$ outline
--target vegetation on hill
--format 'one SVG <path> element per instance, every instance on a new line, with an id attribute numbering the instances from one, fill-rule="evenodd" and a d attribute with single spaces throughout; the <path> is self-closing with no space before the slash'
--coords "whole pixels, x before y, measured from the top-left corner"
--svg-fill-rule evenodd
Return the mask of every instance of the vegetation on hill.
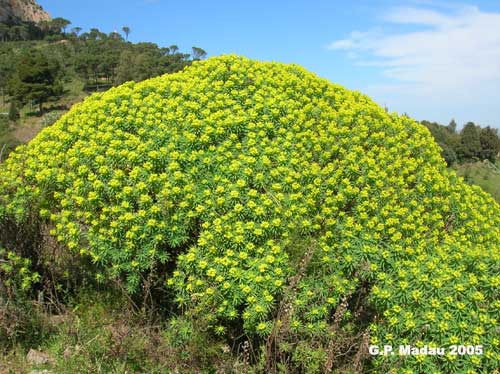
<path id="1" fill-rule="evenodd" d="M 195 60 L 205 57 L 206 53 L 202 48 L 192 47 L 192 54 L 181 53 L 176 45 L 165 48 L 161 48 L 153 43 L 129 43 L 119 32 L 104 33 L 95 28 L 85 32 L 79 27 L 74 28 L 69 32 L 65 31 L 71 22 L 60 17 L 37 25 L 29 23 L 18 24 L 10 26 L 2 24 L 4 30 L 1 34 L 6 42 L 2 43 L 2 55 L 1 66 L 3 85 L 7 86 L 10 79 L 15 77 L 16 73 L 15 66 L 16 58 L 23 55 L 27 50 L 35 48 L 60 66 L 62 79 L 67 80 L 78 78 L 83 80 L 87 86 L 100 86 L 93 89 L 110 87 L 128 80 L 141 80 L 154 76 L 177 71 L 189 64 L 191 60 Z M 127 39 L 132 30 L 125 26 L 122 31 Z M 16 37 L 18 28 L 23 29 L 24 38 Z M 22 41 L 30 41 L 30 43 L 19 43 Z M 136 66 L 129 66 L 132 61 Z"/>
<path id="2" fill-rule="evenodd" d="M 0 146 L 10 150 L 23 139 L 16 138 L 16 131 L 31 126 L 34 134 L 45 126 L 54 122 L 53 118 L 60 116 L 60 112 L 68 110 L 71 105 L 82 100 L 89 93 L 104 90 L 127 81 L 139 81 L 152 77 L 181 70 L 193 61 L 204 58 L 206 53 L 202 48 L 193 47 L 191 54 L 181 52 L 177 46 L 161 47 L 149 42 L 132 43 L 127 41 L 129 34 L 134 31 L 125 26 L 122 30 L 124 36 L 116 32 L 106 34 L 94 28 L 85 33 L 80 27 L 69 28 L 71 22 L 62 18 L 55 19 L 37 24 L 26 22 L 8 24 L 0 23 L 0 71 L 0 116 L 9 118 L 8 130 L 4 134 Z"/>
<path id="3" fill-rule="evenodd" d="M 441 148 L 441 154 L 446 161 L 449 167 L 457 171 L 457 174 L 464 177 L 467 183 L 479 186 L 489 193 L 500 203 L 500 180 L 498 177 L 498 167 L 500 152 L 500 139 L 498 134 L 498 130 L 490 127 L 481 127 L 472 122 L 465 124 L 461 131 L 457 131 L 457 125 L 453 119 L 449 125 L 445 126 L 435 122 L 423 121 L 420 123 L 429 129 L 435 140 Z"/>
<path id="4" fill-rule="evenodd" d="M 453 119 L 448 126 L 441 125 L 435 122 L 424 121 L 420 122 L 429 129 L 435 140 L 439 144 L 442 149 L 441 153 L 448 165 L 469 163 L 479 161 L 488 160 L 493 163 L 497 161 L 500 154 L 500 139 L 498 134 L 498 130 L 490 127 L 483 128 L 472 122 L 466 123 L 460 132 L 457 132 L 457 125 Z"/>
<path id="5" fill-rule="evenodd" d="M 254 61 L 235 56 L 224 56 L 194 63 L 183 71 L 136 83 L 130 82 L 87 98 L 24 146 L 18 147 L 0 167 L 0 245 L 13 252 L 3 261 L 21 264 L 8 266 L 9 274 L 19 267 L 21 284 L 15 283 L 1 295 L 5 300 L 16 290 L 43 290 L 74 295 L 83 287 L 115 289 L 146 313 L 154 313 L 178 332 L 179 340 L 160 339 L 178 361 L 165 366 L 185 372 L 216 371 L 221 363 L 219 347 L 230 359 L 226 363 L 246 363 L 250 370 L 269 373 L 278 372 L 476 373 L 493 372 L 500 364 L 497 324 L 499 317 L 500 206 L 478 187 L 471 187 L 449 170 L 428 130 L 407 117 L 387 113 L 366 96 L 320 79 L 299 66 Z M 385 344 L 442 347 L 460 344 L 484 351 L 479 355 L 454 355 L 448 350 L 443 356 L 368 356 L 368 344 Z M 208 352 L 215 351 L 183 367 L 182 352 Z M 146 370 L 147 362 L 129 363 L 136 370 Z M 133 346 L 118 348 L 136 352 Z M 203 346 L 193 350 L 193 341 Z"/>

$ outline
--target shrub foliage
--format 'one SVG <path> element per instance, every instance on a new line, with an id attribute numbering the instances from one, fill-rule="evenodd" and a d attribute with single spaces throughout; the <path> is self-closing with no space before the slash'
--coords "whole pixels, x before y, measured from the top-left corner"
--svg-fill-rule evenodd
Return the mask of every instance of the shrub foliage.
<path id="1" fill-rule="evenodd" d="M 130 292 L 136 292 L 149 274 L 162 268 L 166 286 L 174 292 L 176 303 L 195 315 L 208 316 L 215 333 L 231 335 L 238 328 L 262 341 L 268 371 L 276 370 L 276 365 L 292 365 L 308 372 L 342 366 L 346 360 L 387 373 L 393 368 L 399 373 L 467 373 L 492 372 L 498 365 L 500 208 L 491 198 L 477 187 L 470 187 L 448 170 L 428 130 L 407 117 L 387 113 L 366 96 L 321 79 L 298 66 L 254 61 L 235 56 L 225 56 L 194 63 L 183 71 L 138 83 L 126 83 L 105 93 L 93 94 L 26 145 L 18 148 L 0 168 L 0 217 L 13 217 L 20 222 L 34 212 L 51 228 L 51 233 L 63 246 L 93 260 L 97 279 L 125 278 Z M 394 356 L 367 357 L 367 344 L 405 344 L 447 347 L 453 344 L 484 345 L 484 355 Z"/>

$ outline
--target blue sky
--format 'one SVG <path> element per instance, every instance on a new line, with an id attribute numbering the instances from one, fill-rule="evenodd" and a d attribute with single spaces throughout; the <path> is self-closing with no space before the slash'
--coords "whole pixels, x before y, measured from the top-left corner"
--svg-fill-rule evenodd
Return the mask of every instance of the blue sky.
<path id="1" fill-rule="evenodd" d="M 417 119 L 427 119 L 447 124 L 454 117 L 460 125 L 468 121 L 500 128 L 500 0 L 465 1 L 416 0 L 406 1 L 378 0 L 349 2 L 332 0 L 284 1 L 254 0 L 250 1 L 136 0 L 93 0 L 79 1 L 39 0 L 40 4 L 54 17 L 60 16 L 72 20 L 72 26 L 79 26 L 86 30 L 95 26 L 105 32 L 118 31 L 125 25 L 131 28 L 130 41 L 152 41 L 161 46 L 178 45 L 182 51 L 188 52 L 192 46 L 202 47 L 211 56 L 227 53 L 237 53 L 251 58 L 299 64 L 329 80 L 368 94 L 381 105 L 387 105 L 390 111 L 405 112 Z"/>

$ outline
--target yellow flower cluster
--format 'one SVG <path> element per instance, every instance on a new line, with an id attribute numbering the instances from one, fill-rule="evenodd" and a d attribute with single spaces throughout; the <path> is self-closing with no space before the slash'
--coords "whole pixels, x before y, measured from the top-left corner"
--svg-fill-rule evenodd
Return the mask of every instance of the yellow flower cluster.
<path id="1" fill-rule="evenodd" d="M 346 312 L 342 324 L 360 326 L 373 318 L 371 341 L 423 341 L 442 346 L 459 340 L 466 344 L 483 344 L 487 354 L 472 360 L 466 355 L 451 362 L 445 358 L 408 359 L 399 364 L 402 369 L 423 368 L 418 372 L 461 372 L 467 369 L 485 372 L 498 366 L 498 339 L 494 337 L 499 318 L 498 289 L 499 285 L 500 207 L 480 189 L 469 187 L 448 170 L 428 131 L 407 117 L 387 113 L 366 96 L 319 78 L 299 66 L 259 62 L 231 55 L 194 63 L 184 71 L 135 84 L 130 82 L 101 94 L 91 96 L 12 155 L 0 169 L 0 215 L 7 214 L 22 220 L 32 206 L 53 225 L 52 235 L 72 249 L 88 256 L 112 274 L 127 274 L 131 290 L 138 288 L 140 273 L 178 253 L 176 270 L 166 282 L 175 290 L 178 302 L 215 317 L 214 326 L 223 326 L 225 321 L 243 318 L 245 330 L 263 335 L 271 332 L 280 300 L 293 300 L 289 328 L 300 336 L 326 336 L 341 300 L 347 300 L 351 309 L 362 303 L 366 314 Z M 292 278 L 298 281 L 293 288 L 286 288 Z M 397 360 L 388 356 L 375 361 Z"/>

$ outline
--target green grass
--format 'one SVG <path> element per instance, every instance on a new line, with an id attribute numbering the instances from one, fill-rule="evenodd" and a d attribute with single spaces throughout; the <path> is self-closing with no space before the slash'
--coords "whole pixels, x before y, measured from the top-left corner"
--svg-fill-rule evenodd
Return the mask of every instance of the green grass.
<path id="1" fill-rule="evenodd" d="M 147 373 L 151 374 L 176 373 L 255 373 L 239 350 L 232 351 L 227 343 L 212 335 L 202 321 L 191 319 L 187 316 L 170 316 L 168 320 L 153 319 L 143 311 L 136 310 L 126 297 L 118 291 L 84 290 L 60 309 L 60 314 L 55 316 L 42 309 L 32 309 L 43 324 L 42 328 L 48 332 L 37 344 L 16 344 L 8 350 L 0 351 L 0 374 L 28 373 L 32 370 L 46 370 L 60 374 L 100 374 Z M 40 365 L 31 365 L 25 358 L 30 347 L 50 355 L 52 362 Z"/>
<path id="2" fill-rule="evenodd" d="M 497 162 L 496 165 L 490 163 L 478 162 L 470 163 L 459 165 L 455 165 L 452 167 L 457 173 L 457 175 L 461 176 L 470 184 L 478 185 L 485 191 L 489 193 L 494 197 L 496 201 L 500 203 L 500 162 Z"/>

